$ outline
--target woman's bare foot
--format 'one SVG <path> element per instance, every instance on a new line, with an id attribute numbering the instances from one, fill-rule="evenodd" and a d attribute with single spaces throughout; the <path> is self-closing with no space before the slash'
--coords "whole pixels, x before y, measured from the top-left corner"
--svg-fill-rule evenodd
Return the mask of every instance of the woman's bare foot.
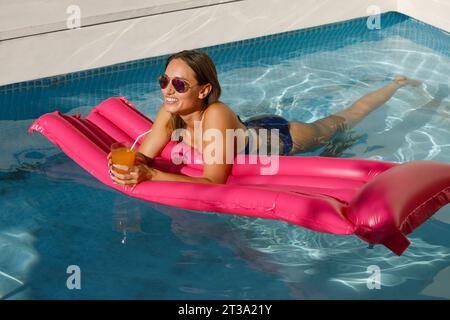
<path id="1" fill-rule="evenodd" d="M 398 74 L 395 78 L 394 82 L 400 86 L 402 87 L 408 85 L 414 86 L 418 86 L 423 83 L 422 82 L 418 80 L 412 79 L 405 76 L 399 75 Z"/>

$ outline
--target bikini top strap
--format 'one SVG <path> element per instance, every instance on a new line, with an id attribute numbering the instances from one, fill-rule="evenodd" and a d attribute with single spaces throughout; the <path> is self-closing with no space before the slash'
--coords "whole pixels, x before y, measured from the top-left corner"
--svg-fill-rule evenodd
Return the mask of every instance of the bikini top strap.
<path id="1" fill-rule="evenodd" d="M 206 113 L 206 108 L 203 112 L 200 122 L 202 123 L 205 115 Z"/>

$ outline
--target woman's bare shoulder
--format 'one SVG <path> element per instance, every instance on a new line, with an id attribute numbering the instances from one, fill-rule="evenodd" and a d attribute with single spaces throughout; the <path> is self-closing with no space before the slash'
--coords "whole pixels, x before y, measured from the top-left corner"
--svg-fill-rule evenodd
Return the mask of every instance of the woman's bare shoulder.
<path id="1" fill-rule="evenodd" d="M 204 118 L 205 120 L 204 128 L 217 128 L 236 129 L 241 127 L 241 123 L 238 119 L 236 113 L 229 107 L 225 104 L 221 102 L 217 102 L 208 106 L 205 112 Z"/>
<path id="2" fill-rule="evenodd" d="M 205 112 L 205 117 L 209 115 L 209 116 L 218 117 L 216 116 L 223 117 L 235 117 L 236 115 L 234 111 L 228 106 L 222 102 L 218 101 L 209 105 Z"/>

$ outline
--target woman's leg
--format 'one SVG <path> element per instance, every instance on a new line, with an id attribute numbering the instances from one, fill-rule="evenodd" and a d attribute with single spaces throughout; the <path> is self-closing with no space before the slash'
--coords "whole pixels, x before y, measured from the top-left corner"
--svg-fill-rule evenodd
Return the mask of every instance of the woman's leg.
<path id="1" fill-rule="evenodd" d="M 293 147 L 290 154 L 302 152 L 311 151 L 321 146 L 328 141 L 337 133 L 349 129 L 353 127 L 370 113 L 382 105 L 392 97 L 398 89 L 406 85 L 412 85 L 417 86 L 421 82 L 402 76 L 397 76 L 393 82 L 379 89 L 364 96 L 358 100 L 351 106 L 330 116 L 317 120 L 313 123 L 295 122 L 289 122 L 289 127 L 293 142 Z"/>

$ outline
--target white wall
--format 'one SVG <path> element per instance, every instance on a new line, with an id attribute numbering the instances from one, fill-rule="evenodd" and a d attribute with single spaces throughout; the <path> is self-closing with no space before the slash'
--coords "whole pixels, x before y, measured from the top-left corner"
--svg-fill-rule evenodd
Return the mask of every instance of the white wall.
<path id="1" fill-rule="evenodd" d="M 8 4 L 10 0 L 0 0 L 0 22 L 3 17 L 17 16 L 17 23 L 12 19 L 5 19 L 0 25 L 0 34 L 5 40 L 0 43 L 0 85 L 34 79 L 104 66 L 126 61 L 161 55 L 185 49 L 196 48 L 330 23 L 368 15 L 367 8 L 371 5 L 379 5 L 381 12 L 394 11 L 398 8 L 396 0 L 305 0 L 298 1 L 286 0 L 248 0 L 228 2 L 224 0 L 174 0 L 168 1 L 108 0 L 108 10 L 98 7 L 99 1 L 80 0 L 76 1 L 66 0 L 15 0 L 16 5 Z M 420 10 L 426 0 L 397 0 L 401 2 L 410 1 L 412 6 L 401 6 L 416 18 L 441 16 L 440 25 L 445 25 L 444 17 L 450 0 L 432 0 L 437 12 Z M 82 16 L 82 28 L 73 30 L 63 29 L 65 24 L 65 5 L 73 2 L 80 4 Z M 116 21 L 119 17 L 129 19 L 110 23 L 101 23 L 107 21 Z M 41 32 L 47 33 L 30 36 L 25 35 Z M 30 16 L 33 12 L 37 13 L 27 21 L 26 16 Z M 40 8 L 43 3 L 54 6 Z M 148 14 L 150 15 L 138 18 L 129 18 Z M 51 30 L 64 30 L 55 32 Z"/>
<path id="2" fill-rule="evenodd" d="M 227 2 L 231 0 L 106 0 L 27 0 L 0 0 L 0 40 L 8 39 L 17 37 L 67 29 L 66 21 L 68 16 L 67 9 L 72 5 L 76 5 L 81 9 L 83 26 L 87 26 L 111 21 L 115 21 L 185 9 Z"/>
<path id="3" fill-rule="evenodd" d="M 444 30 L 450 33 L 450 0 L 397 0 L 397 11 L 403 13 L 416 19 Z"/>

